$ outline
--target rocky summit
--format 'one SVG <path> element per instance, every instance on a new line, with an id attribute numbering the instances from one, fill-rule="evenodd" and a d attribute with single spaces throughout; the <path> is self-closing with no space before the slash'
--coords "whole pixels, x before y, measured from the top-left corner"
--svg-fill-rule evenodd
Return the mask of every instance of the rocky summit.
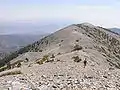
<path id="1" fill-rule="evenodd" d="M 88 23 L 84 23 L 80 24 L 74 24 L 64 28 L 38 41 L 19 50 L 4 58 L 0 70 L 0 90 L 120 90 L 120 35 L 109 30 L 99 26 L 95 26 Z"/>

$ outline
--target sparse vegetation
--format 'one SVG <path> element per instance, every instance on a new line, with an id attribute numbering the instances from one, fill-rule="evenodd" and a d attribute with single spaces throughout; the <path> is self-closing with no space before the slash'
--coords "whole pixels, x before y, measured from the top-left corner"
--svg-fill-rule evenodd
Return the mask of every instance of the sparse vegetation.
<path id="1" fill-rule="evenodd" d="M 75 51 L 82 50 L 83 49 L 81 45 L 80 47 L 77 43 L 74 47 L 75 48 L 71 51 Z"/>
<path id="2" fill-rule="evenodd" d="M 73 56 L 72 59 L 74 59 L 74 62 L 80 62 L 82 60 L 78 57 L 80 56 Z"/>
<path id="3" fill-rule="evenodd" d="M 40 65 L 43 64 L 43 63 L 48 61 L 50 59 L 48 57 L 50 56 L 46 55 L 44 56 L 42 56 L 44 57 L 36 62 L 36 63 Z"/>
<path id="4" fill-rule="evenodd" d="M 39 52 L 42 52 L 44 50 L 39 50 Z"/>
<path id="5" fill-rule="evenodd" d="M 14 64 L 10 64 L 10 62 L 6 63 L 8 64 L 0 68 L 0 72 L 7 70 L 9 70 L 16 67 L 18 68 L 22 66 L 20 65 L 22 65 L 20 61 L 16 62 Z"/>
<path id="6" fill-rule="evenodd" d="M 64 40 L 61 40 L 62 43 Z"/>
<path id="7" fill-rule="evenodd" d="M 61 55 L 60 51 L 57 55 Z"/>
<path id="8" fill-rule="evenodd" d="M 53 42 L 52 39 L 53 41 L 54 37 L 55 36 L 49 35 L 43 38 L 39 41 L 37 41 L 32 44 L 26 46 L 12 53 L 10 53 L 10 54 L 5 56 L 4 58 L 0 59 L 0 67 L 4 67 L 2 66 L 7 65 L 5 64 L 17 57 L 21 54 L 28 52 L 41 52 L 44 50 L 40 49 L 42 48 L 38 46 L 43 45 L 47 45 L 51 43 L 50 42 Z M 48 38 L 51 40 L 49 43 L 49 41 Z M 63 40 L 62 39 L 62 41 L 63 41 Z"/>
<path id="9" fill-rule="evenodd" d="M 55 60 L 53 58 L 46 61 L 47 62 L 53 62 Z"/>
<path id="10" fill-rule="evenodd" d="M 0 72 L 7 70 L 7 66 L 4 66 L 0 68 Z"/>
<path id="11" fill-rule="evenodd" d="M 20 66 L 22 65 L 20 61 L 17 65 L 17 67 L 22 67 Z"/>
<path id="12" fill-rule="evenodd" d="M 46 56 L 43 56 L 42 60 L 44 61 L 48 60 L 49 55 L 44 55 Z"/>
<path id="13" fill-rule="evenodd" d="M 9 61 L 7 64 L 7 69 L 11 69 L 11 65 Z"/>
<path id="14" fill-rule="evenodd" d="M 38 60 L 36 63 L 40 65 L 44 63 L 43 62 L 42 60 Z"/>
<path id="15" fill-rule="evenodd" d="M 0 65 L 0 67 L 3 66 L 11 60 L 19 56 L 19 55 L 29 51 L 31 49 L 31 45 L 29 45 L 25 47 L 20 49 L 21 50 L 16 51 L 13 53 L 12 53 L 1 60 Z"/>

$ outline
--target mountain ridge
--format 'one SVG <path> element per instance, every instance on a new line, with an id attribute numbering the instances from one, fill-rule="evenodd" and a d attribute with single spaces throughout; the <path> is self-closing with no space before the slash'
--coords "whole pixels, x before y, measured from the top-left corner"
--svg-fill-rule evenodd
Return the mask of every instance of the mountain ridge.
<path id="1" fill-rule="evenodd" d="M 55 34 L 61 32 L 62 32 L 63 29 L 65 33 L 65 30 L 64 29 L 68 28 L 73 26 L 74 28 L 74 26 L 78 28 L 78 27 L 84 30 L 85 31 L 85 35 L 86 33 L 90 38 L 90 33 L 92 36 L 92 38 L 93 36 L 95 40 L 96 36 L 95 37 L 93 33 L 96 32 L 95 35 L 97 33 L 99 35 L 98 40 L 101 34 L 102 35 L 103 35 L 104 38 L 102 38 L 103 40 L 105 38 L 106 39 L 109 37 L 111 38 L 110 40 L 109 41 L 113 39 L 113 40 L 117 40 L 114 38 L 112 38 L 111 37 L 111 35 L 119 38 L 119 35 L 110 31 L 108 30 L 110 29 L 106 29 L 101 27 L 95 26 L 93 28 L 93 24 L 92 27 L 89 27 L 90 26 L 87 24 L 84 25 L 84 23 L 82 24 L 74 24 L 64 28 L 58 31 L 56 31 L 56 32 L 45 37 L 38 41 L 37 41 L 34 43 L 30 45 L 29 45 L 18 51 L 17 51 L 19 55 L 19 51 L 23 51 L 22 50 L 25 51 L 23 50 L 24 48 L 28 48 L 27 52 L 28 51 L 33 52 L 39 51 L 42 51 L 42 47 L 40 47 L 45 45 L 46 47 L 48 43 L 49 45 L 49 42 L 53 42 L 46 39 L 49 39 L 54 38 L 54 34 L 56 36 Z M 113 42 L 117 43 L 116 42 L 119 44 L 120 42 L 118 41 L 112 41 Z M 109 36 L 106 36 L 109 34 L 107 33 L 111 33 L 112 34 Z M 104 42 L 106 41 L 102 42 L 106 44 L 108 44 Z M 109 46 L 111 45 L 106 45 Z M 118 52 L 120 52 L 119 50 Z M 21 52 L 20 54 L 22 54 Z M 90 25 L 91 26 L 91 23 Z M 67 33 L 67 30 L 66 31 Z M 47 44 L 44 44 L 45 43 Z M 119 55 L 118 56 L 119 58 Z"/>
<path id="2" fill-rule="evenodd" d="M 0 89 L 2 87 L 1 86 L 7 88 L 10 84 L 11 86 L 17 88 L 21 89 L 20 88 L 23 83 L 21 83 L 21 78 L 22 76 L 22 81 L 27 82 L 23 85 L 28 88 L 26 89 L 49 90 L 86 90 L 118 90 L 120 89 L 119 85 L 120 85 L 119 81 L 120 75 L 120 35 L 112 32 L 102 27 L 90 25 L 91 24 L 73 24 L 47 36 L 38 41 L 35 42 L 15 52 L 9 56 L 3 59 L 4 61 L 3 63 L 4 67 L 1 67 L 0 70 L 3 70 L 3 72 L 0 72 L 0 80 L 2 80 L 2 83 L 0 83 Z M 11 78 L 15 80 L 11 83 L 7 83 L 6 80 L 10 82 L 11 82 Z M 11 71 L 12 73 L 13 74 L 17 74 L 18 75 L 11 75 Z M 17 81 L 18 85 L 14 85 Z M 3 76 L 6 75 L 6 74 L 11 76 Z M 19 76 L 16 72 L 19 72 Z M 2 84 L 4 81 L 5 85 Z M 7 65 L 4 64 L 7 63 Z"/>

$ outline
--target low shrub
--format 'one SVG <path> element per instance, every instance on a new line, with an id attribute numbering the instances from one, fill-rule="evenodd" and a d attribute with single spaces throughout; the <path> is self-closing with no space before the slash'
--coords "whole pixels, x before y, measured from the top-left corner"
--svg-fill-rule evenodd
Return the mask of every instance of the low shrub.
<path id="1" fill-rule="evenodd" d="M 60 51 L 57 55 L 61 55 Z"/>
<path id="2" fill-rule="evenodd" d="M 76 40 L 76 42 L 79 42 L 79 40 Z"/>
<path id="3" fill-rule="evenodd" d="M 20 61 L 17 65 L 17 67 L 22 67 L 20 66 L 22 65 Z"/>
<path id="4" fill-rule="evenodd" d="M 55 55 L 53 53 L 52 56 L 49 58 L 55 58 Z"/>
<path id="5" fill-rule="evenodd" d="M 39 50 L 39 52 L 42 52 L 44 50 Z"/>
<path id="6" fill-rule="evenodd" d="M 64 40 L 61 40 L 62 43 Z"/>
<path id="7" fill-rule="evenodd" d="M 71 51 L 76 51 L 84 49 L 81 47 L 83 46 L 80 46 L 76 44 L 74 47 L 75 48 Z"/>
<path id="8" fill-rule="evenodd" d="M 44 55 L 42 59 L 37 61 L 36 63 L 40 65 L 43 64 L 43 63 L 48 61 L 50 59 L 48 57 L 50 56 L 46 55 L 45 56 Z"/>
<path id="9" fill-rule="evenodd" d="M 0 67 L 0 72 L 7 70 L 8 67 L 6 66 L 2 66 L 4 67 Z"/>
<path id="10" fill-rule="evenodd" d="M 55 60 L 53 58 L 46 61 L 47 62 L 53 62 Z"/>
<path id="11" fill-rule="evenodd" d="M 74 62 L 80 62 L 82 60 L 78 57 L 80 56 L 73 56 L 72 59 L 74 59 Z"/>

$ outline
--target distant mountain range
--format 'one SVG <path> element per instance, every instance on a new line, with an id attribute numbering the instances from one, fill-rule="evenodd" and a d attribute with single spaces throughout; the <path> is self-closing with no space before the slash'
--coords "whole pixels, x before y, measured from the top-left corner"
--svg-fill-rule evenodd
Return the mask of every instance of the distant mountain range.
<path id="1" fill-rule="evenodd" d="M 20 49 L 20 48 L 32 43 L 36 41 L 41 39 L 44 36 L 49 35 L 47 34 L 53 32 L 59 28 L 60 28 L 60 26 L 53 24 L 43 25 L 45 24 L 38 24 L 22 23 L 10 23 L 6 24 L 0 23 L 0 58 L 5 56 L 5 55 L 9 53 L 17 50 Z"/>
<path id="2" fill-rule="evenodd" d="M 46 33 L 44 34 L 53 32 L 61 27 L 61 26 L 54 24 L 43 25 L 35 24 L 36 25 L 32 24 L 19 24 L 21 25 L 17 24 L 11 24 L 13 25 L 9 24 L 5 24 L 5 25 L 0 24 L 0 34 L 38 34 L 38 35 L 42 33 L 42 34 Z"/>
<path id="3" fill-rule="evenodd" d="M 110 28 L 110 30 L 119 34 L 120 34 L 120 28 Z"/>

